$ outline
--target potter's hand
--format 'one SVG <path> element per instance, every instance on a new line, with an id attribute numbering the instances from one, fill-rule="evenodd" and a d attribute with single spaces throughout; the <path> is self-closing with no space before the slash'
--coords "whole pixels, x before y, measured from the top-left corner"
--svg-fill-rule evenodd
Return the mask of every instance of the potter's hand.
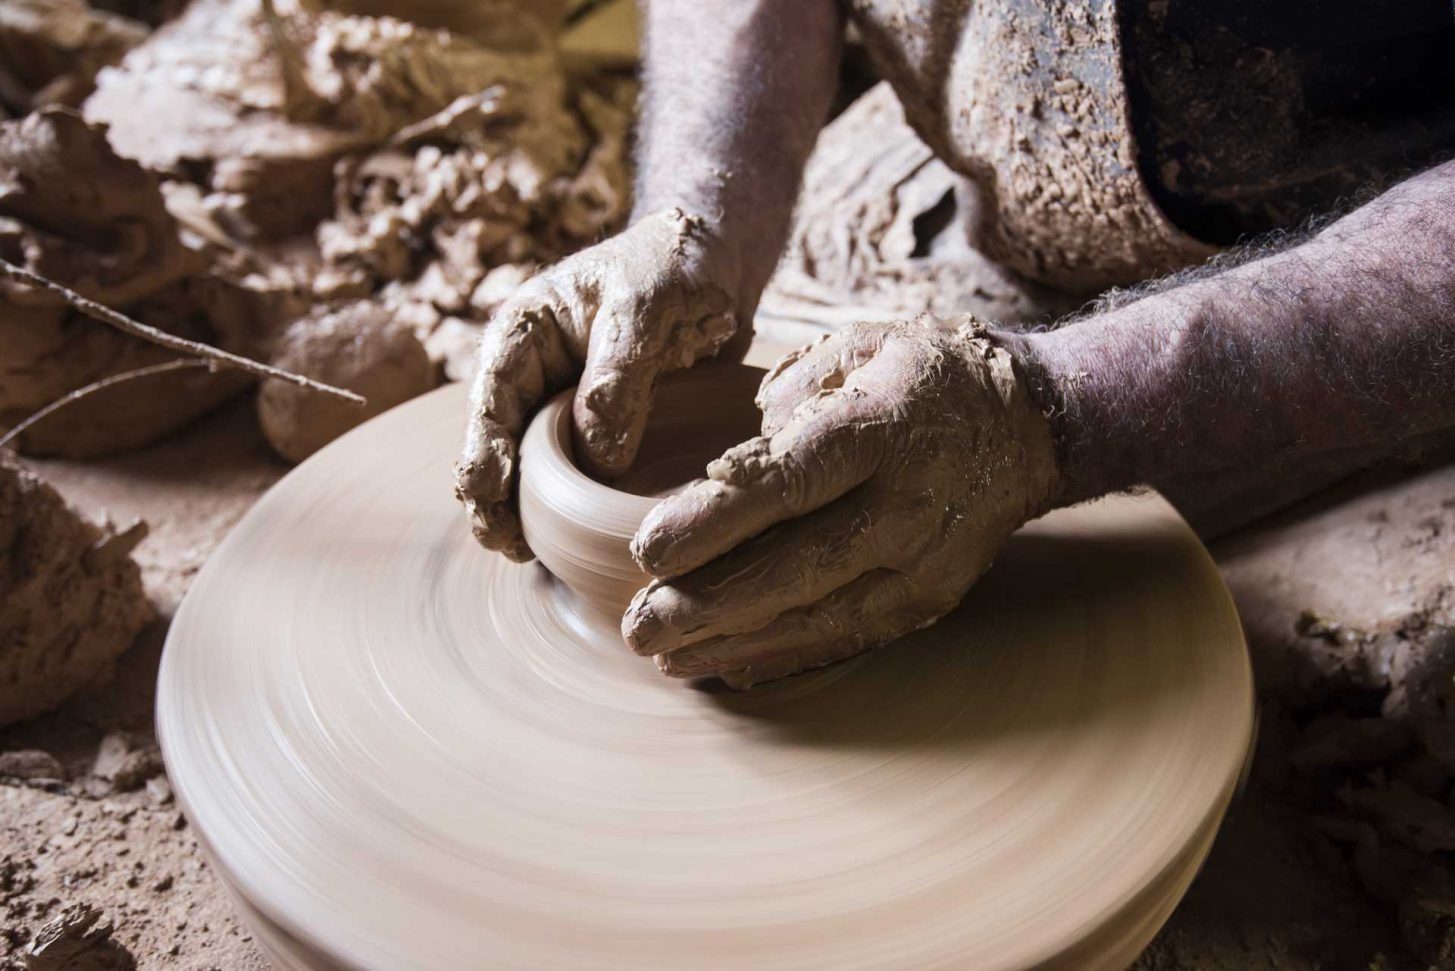
<path id="1" fill-rule="evenodd" d="M 717 352 L 739 329 L 737 300 L 700 219 L 672 209 L 645 216 L 617 236 L 560 262 L 526 283 L 492 318 L 481 340 L 465 447 L 456 469 L 456 494 L 465 505 L 476 537 L 485 546 L 520 561 L 532 557 L 521 533 L 515 497 L 518 442 L 525 424 L 546 397 L 580 379 L 573 410 L 578 458 L 594 472 L 608 476 L 621 473 L 632 461 L 640 443 L 655 380 L 661 373 L 690 365 Z"/>
<path id="2" fill-rule="evenodd" d="M 1049 424 L 1029 397 L 1007 351 L 986 340 L 983 326 L 964 318 L 945 322 L 926 317 L 912 323 L 856 324 L 788 357 L 764 380 L 758 398 L 765 435 L 734 447 L 707 469 L 709 478 L 662 502 L 646 517 L 631 546 L 638 561 L 656 579 L 636 596 L 623 618 L 623 635 L 635 652 L 655 655 L 664 672 L 675 676 L 718 675 L 737 688 L 827 664 L 926 626 L 956 606 L 1014 529 L 1048 507 L 1057 481 Z"/>

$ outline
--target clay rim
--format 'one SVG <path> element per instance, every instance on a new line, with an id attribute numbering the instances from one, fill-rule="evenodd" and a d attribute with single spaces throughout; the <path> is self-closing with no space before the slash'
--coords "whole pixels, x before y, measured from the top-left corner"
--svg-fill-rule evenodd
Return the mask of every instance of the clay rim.
<path id="1" fill-rule="evenodd" d="M 522 441 L 519 479 L 522 507 L 526 504 L 527 489 L 557 519 L 569 522 L 574 528 L 603 539 L 629 542 L 645 515 L 658 503 L 658 499 L 615 489 L 590 477 L 575 462 L 571 428 L 572 402 L 576 391 L 572 388 L 557 395 L 546 404 L 529 426 Z M 522 508 L 522 525 L 529 532 L 533 531 Z"/>

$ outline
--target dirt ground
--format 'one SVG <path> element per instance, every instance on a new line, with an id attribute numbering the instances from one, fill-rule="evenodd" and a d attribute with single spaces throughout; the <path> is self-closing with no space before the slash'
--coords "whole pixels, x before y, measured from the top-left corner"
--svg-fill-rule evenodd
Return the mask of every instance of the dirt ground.
<path id="1" fill-rule="evenodd" d="M 109 514 L 119 524 L 143 517 L 152 531 L 135 554 L 161 616 L 118 663 L 115 673 L 53 713 L 0 732 L 0 825 L 0 927 L 0 968 L 24 968 L 19 952 L 44 923 L 75 903 L 92 903 L 115 927 L 114 937 L 133 953 L 139 967 L 247 969 L 266 967 L 201 855 L 195 839 L 172 799 L 157 750 L 152 718 L 156 672 L 168 620 L 206 556 L 258 496 L 288 469 L 264 442 L 248 403 L 243 401 L 148 449 L 93 463 L 28 462 L 94 518 Z"/>
<path id="2" fill-rule="evenodd" d="M 112 927 L 112 938 L 143 968 L 264 968 L 267 964 L 251 943 L 174 803 L 158 756 L 152 722 L 154 679 L 166 622 L 209 553 L 254 500 L 287 470 L 267 447 L 245 402 L 223 410 L 151 448 L 96 462 L 33 461 L 29 464 L 89 514 L 122 523 L 141 516 L 152 532 L 135 553 L 161 617 L 119 662 L 115 672 L 53 714 L 0 732 L 0 901 L 3 911 L 0 968 L 62 967 L 42 960 L 26 965 L 21 953 L 42 926 L 75 904 L 92 904 Z M 1136 966 L 1144 971 L 1248 969 L 1393 969 L 1424 967 L 1404 950 L 1391 910 L 1362 889 L 1345 854 L 1319 830 L 1309 800 L 1289 783 L 1284 711 L 1276 693 L 1264 703 L 1262 742 L 1247 785 L 1190 895 Z M 1215 549 L 1249 627 L 1261 676 L 1280 669 L 1301 636 L 1294 633 L 1303 612 L 1339 598 L 1338 584 L 1369 629 L 1431 594 L 1429 587 L 1449 580 L 1455 534 L 1455 466 L 1400 484 L 1370 479 L 1259 530 L 1219 543 Z M 1417 550 L 1399 577 L 1377 578 L 1388 547 Z M 1309 572 L 1309 559 L 1338 555 L 1343 571 Z"/>

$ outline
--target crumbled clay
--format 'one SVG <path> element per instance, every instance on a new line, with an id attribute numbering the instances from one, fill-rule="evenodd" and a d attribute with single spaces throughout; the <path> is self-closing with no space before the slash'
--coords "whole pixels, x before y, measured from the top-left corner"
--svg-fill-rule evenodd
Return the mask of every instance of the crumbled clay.
<path id="1" fill-rule="evenodd" d="M 15 92 L 0 90 L 0 109 L 9 108 L 16 116 L 49 104 L 78 106 L 93 89 L 95 76 L 101 68 L 116 63 L 127 51 L 145 39 L 149 29 L 138 21 L 89 6 L 84 0 L 12 0 L 0 6 L 0 62 L 20 89 Z"/>
<path id="2" fill-rule="evenodd" d="M 68 907 L 40 929 L 24 955 L 25 968 L 29 971 L 132 971 L 136 966 L 135 958 L 123 945 L 112 939 L 113 925 L 102 918 L 101 910 L 91 905 L 83 903 Z"/>
<path id="3" fill-rule="evenodd" d="M 626 218 L 630 199 L 626 141 L 634 84 L 607 78 L 593 85 L 570 86 L 557 70 L 540 72 L 531 83 L 505 82 L 456 100 L 439 113 L 404 129 L 378 150 L 345 159 L 336 169 L 336 212 L 316 230 L 323 265 L 312 286 L 319 300 L 374 295 L 393 311 L 413 318 L 419 338 L 428 341 L 447 318 L 473 324 L 475 341 L 485 321 L 533 271 L 617 230 Z"/>
<path id="4" fill-rule="evenodd" d="M 71 509 L 54 489 L 0 454 L 0 604 L 0 726 L 50 710 L 100 673 L 129 646 L 154 611 L 143 593 L 139 569 L 129 555 L 141 532 L 134 529 L 121 533 L 93 525 Z"/>
<path id="5" fill-rule="evenodd" d="M 0 256 L 102 303 L 159 325 L 180 336 L 242 350 L 253 326 L 246 300 L 221 291 L 224 284 L 206 277 L 206 261 L 183 243 L 177 223 L 167 211 L 157 176 L 114 154 L 101 131 L 68 109 L 47 108 L 14 122 L 0 123 Z M 69 392 L 110 375 L 170 360 L 178 356 L 85 318 L 52 294 L 5 280 L 0 287 L 8 311 L 0 317 L 0 427 L 8 427 Z M 87 457 L 140 445 L 180 426 L 247 385 L 235 375 L 215 375 L 200 370 L 117 387 L 65 409 L 25 433 L 20 442 L 25 452 Z"/>
<path id="6" fill-rule="evenodd" d="M 531 46 L 517 36 L 515 49 L 495 49 L 471 37 L 390 17 L 354 15 L 281 0 L 276 5 L 284 38 L 296 60 L 298 88 L 288 90 L 278 51 L 259 4 L 232 0 L 201 0 L 130 53 L 119 67 L 103 72 L 85 108 L 88 118 L 106 123 L 118 153 L 184 180 L 198 172 L 208 203 L 240 237 L 278 238 L 308 229 L 327 212 L 334 163 L 347 152 L 373 147 L 400 129 L 440 111 L 458 100 L 503 84 L 528 88 L 559 72 L 545 33 Z"/>

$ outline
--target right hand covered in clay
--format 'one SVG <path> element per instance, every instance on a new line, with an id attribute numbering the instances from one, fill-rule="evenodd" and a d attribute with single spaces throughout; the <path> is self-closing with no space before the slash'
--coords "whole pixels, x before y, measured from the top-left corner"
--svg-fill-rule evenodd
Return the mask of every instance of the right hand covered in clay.
<path id="1" fill-rule="evenodd" d="M 735 447 L 708 468 L 708 478 L 661 502 L 644 520 L 631 546 L 638 563 L 656 578 L 634 598 L 623 619 L 623 636 L 637 653 L 656 655 L 660 668 L 674 676 L 716 675 L 738 688 L 827 664 L 926 626 L 956 606 L 1016 527 L 1050 507 L 1058 481 L 1050 429 L 1010 356 L 972 317 L 947 322 L 926 317 L 913 322 L 855 325 L 787 357 L 764 379 L 758 396 L 764 435 Z"/>
<path id="2" fill-rule="evenodd" d="M 730 273 L 700 218 L 670 208 L 642 217 L 619 235 L 568 258 L 533 277 L 495 314 L 483 334 L 471 395 L 466 445 L 456 468 L 456 495 L 465 505 L 475 536 L 483 545 L 520 562 L 532 557 L 521 531 L 515 495 L 519 438 L 528 420 L 548 396 L 580 379 L 573 410 L 577 454 L 594 473 L 610 477 L 627 470 L 641 442 L 654 383 L 659 375 L 712 356 L 740 331 L 739 314 L 744 312 Z"/>

